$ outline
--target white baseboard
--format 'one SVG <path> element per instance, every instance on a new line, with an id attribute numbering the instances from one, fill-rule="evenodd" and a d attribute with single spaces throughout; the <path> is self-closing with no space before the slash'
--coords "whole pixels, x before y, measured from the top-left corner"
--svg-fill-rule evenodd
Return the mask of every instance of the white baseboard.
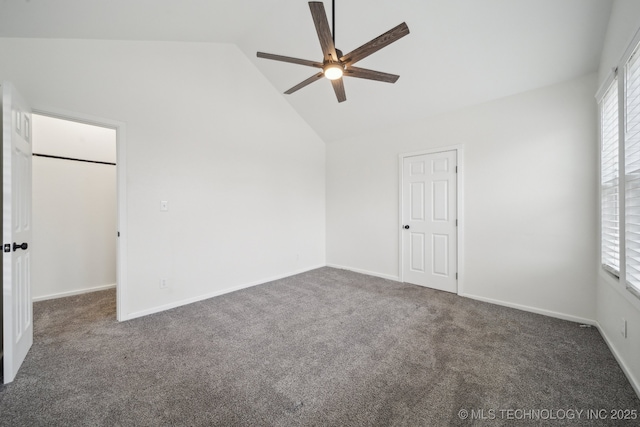
<path id="1" fill-rule="evenodd" d="M 547 316 L 578 323 L 596 326 L 597 322 L 594 320 L 553 311 L 505 301 L 493 299 L 465 293 L 460 293 L 457 295 L 480 301 L 498 305 L 530 312 Z"/>
<path id="2" fill-rule="evenodd" d="M 210 293 L 178 301 L 144 310 L 130 313 L 123 318 L 123 321 L 130 320 L 148 315 L 157 313 L 189 304 L 233 292 L 258 285 L 292 276 L 320 268 L 326 266 L 323 264 L 315 266 L 279 275 L 250 282 Z"/>
<path id="3" fill-rule="evenodd" d="M 344 266 L 333 264 L 327 264 L 326 266 L 328 267 L 345 270 L 351 271 L 363 274 L 395 281 L 398 282 L 400 278 L 396 275 L 391 275 L 360 269 Z"/>
<path id="4" fill-rule="evenodd" d="M 613 344 L 609 337 L 605 331 L 597 321 L 595 325 L 597 327 L 601 335 L 627 378 L 632 386 L 638 397 L 640 398 L 640 380 L 634 376 Z"/>
<path id="5" fill-rule="evenodd" d="M 567 314 L 539 308 L 503 301 L 465 293 L 458 293 L 459 296 L 465 297 L 488 303 L 504 306 L 560 319 L 595 326 L 597 324 L 595 320 L 580 317 Z M 346 270 L 368 275 L 387 279 L 395 281 L 400 281 L 399 276 L 391 275 L 355 268 L 333 264 L 327 264 L 327 267 L 329 267 Z"/>
<path id="6" fill-rule="evenodd" d="M 66 297 L 104 290 L 115 288 L 117 284 L 106 284 L 108 285 L 103 285 L 95 287 L 63 292 L 41 296 L 35 297 L 32 299 L 34 303 L 35 302 Z"/>

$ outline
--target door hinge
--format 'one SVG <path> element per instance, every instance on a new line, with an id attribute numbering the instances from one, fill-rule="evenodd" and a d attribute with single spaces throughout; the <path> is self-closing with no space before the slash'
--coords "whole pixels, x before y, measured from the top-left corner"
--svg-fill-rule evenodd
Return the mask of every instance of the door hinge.
<path id="1" fill-rule="evenodd" d="M 455 169 L 455 173 L 458 173 L 458 168 L 456 165 Z"/>
<path id="2" fill-rule="evenodd" d="M 117 233 L 117 237 L 120 237 L 120 233 L 119 230 Z"/>
<path id="3" fill-rule="evenodd" d="M 456 276 L 456 280 L 458 280 L 458 273 L 456 273 L 455 278 Z"/>
<path id="4" fill-rule="evenodd" d="M 458 225 L 458 221 L 456 218 L 455 223 L 456 228 Z"/>

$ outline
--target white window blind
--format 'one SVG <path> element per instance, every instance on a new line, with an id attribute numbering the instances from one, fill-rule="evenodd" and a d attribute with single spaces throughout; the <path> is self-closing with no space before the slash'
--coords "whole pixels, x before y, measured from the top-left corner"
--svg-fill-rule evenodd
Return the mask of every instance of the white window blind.
<path id="1" fill-rule="evenodd" d="M 619 277 L 620 265 L 620 238 L 619 215 L 619 160 L 618 82 L 615 78 L 600 103 L 601 155 L 601 261 L 604 268 Z"/>
<path id="2" fill-rule="evenodd" d="M 632 291 L 640 292 L 640 65 L 638 48 L 629 59 L 625 68 L 625 97 L 624 101 L 625 109 L 624 121 L 625 161 L 625 225 L 626 263 L 626 279 L 627 285 Z"/>

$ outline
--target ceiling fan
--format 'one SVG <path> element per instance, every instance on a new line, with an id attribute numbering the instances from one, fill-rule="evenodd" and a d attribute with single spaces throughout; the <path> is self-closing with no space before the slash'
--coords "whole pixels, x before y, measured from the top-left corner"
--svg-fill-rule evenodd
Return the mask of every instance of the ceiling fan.
<path id="1" fill-rule="evenodd" d="M 332 36 L 325 10 L 322 2 L 312 1 L 309 5 L 324 57 L 322 62 L 318 62 L 279 55 L 257 52 L 257 57 L 313 67 L 321 69 L 318 73 L 287 90 L 284 94 L 291 94 L 304 87 L 324 77 L 330 80 L 339 103 L 347 100 L 342 77 L 354 77 L 391 83 L 395 83 L 400 76 L 356 67 L 352 65 L 410 33 L 409 28 L 404 22 L 343 56 L 342 51 L 335 48 L 335 2 L 332 9 L 334 31 Z"/>

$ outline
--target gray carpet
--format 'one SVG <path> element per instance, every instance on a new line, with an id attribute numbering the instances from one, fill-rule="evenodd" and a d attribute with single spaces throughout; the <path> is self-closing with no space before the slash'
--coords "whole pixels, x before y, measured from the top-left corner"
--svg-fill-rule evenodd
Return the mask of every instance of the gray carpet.
<path id="1" fill-rule="evenodd" d="M 568 322 L 462 298 L 454 295 L 331 268 L 324 268 L 120 324 L 115 319 L 115 291 L 106 291 L 34 304 L 35 343 L 15 381 L 0 390 L 0 425 L 15 426 L 43 425 L 88 426 L 226 425 L 267 426 L 326 425 L 330 426 L 363 425 L 444 426 L 453 425 L 626 425 L 609 417 L 609 409 L 640 410 L 640 402 L 595 327 L 587 329 Z M 562 411 L 606 409 L 607 420 L 587 419 L 587 415 Z M 531 410 L 540 410 L 539 419 L 509 420 Z M 469 410 L 469 418 L 461 419 L 460 410 Z"/>

